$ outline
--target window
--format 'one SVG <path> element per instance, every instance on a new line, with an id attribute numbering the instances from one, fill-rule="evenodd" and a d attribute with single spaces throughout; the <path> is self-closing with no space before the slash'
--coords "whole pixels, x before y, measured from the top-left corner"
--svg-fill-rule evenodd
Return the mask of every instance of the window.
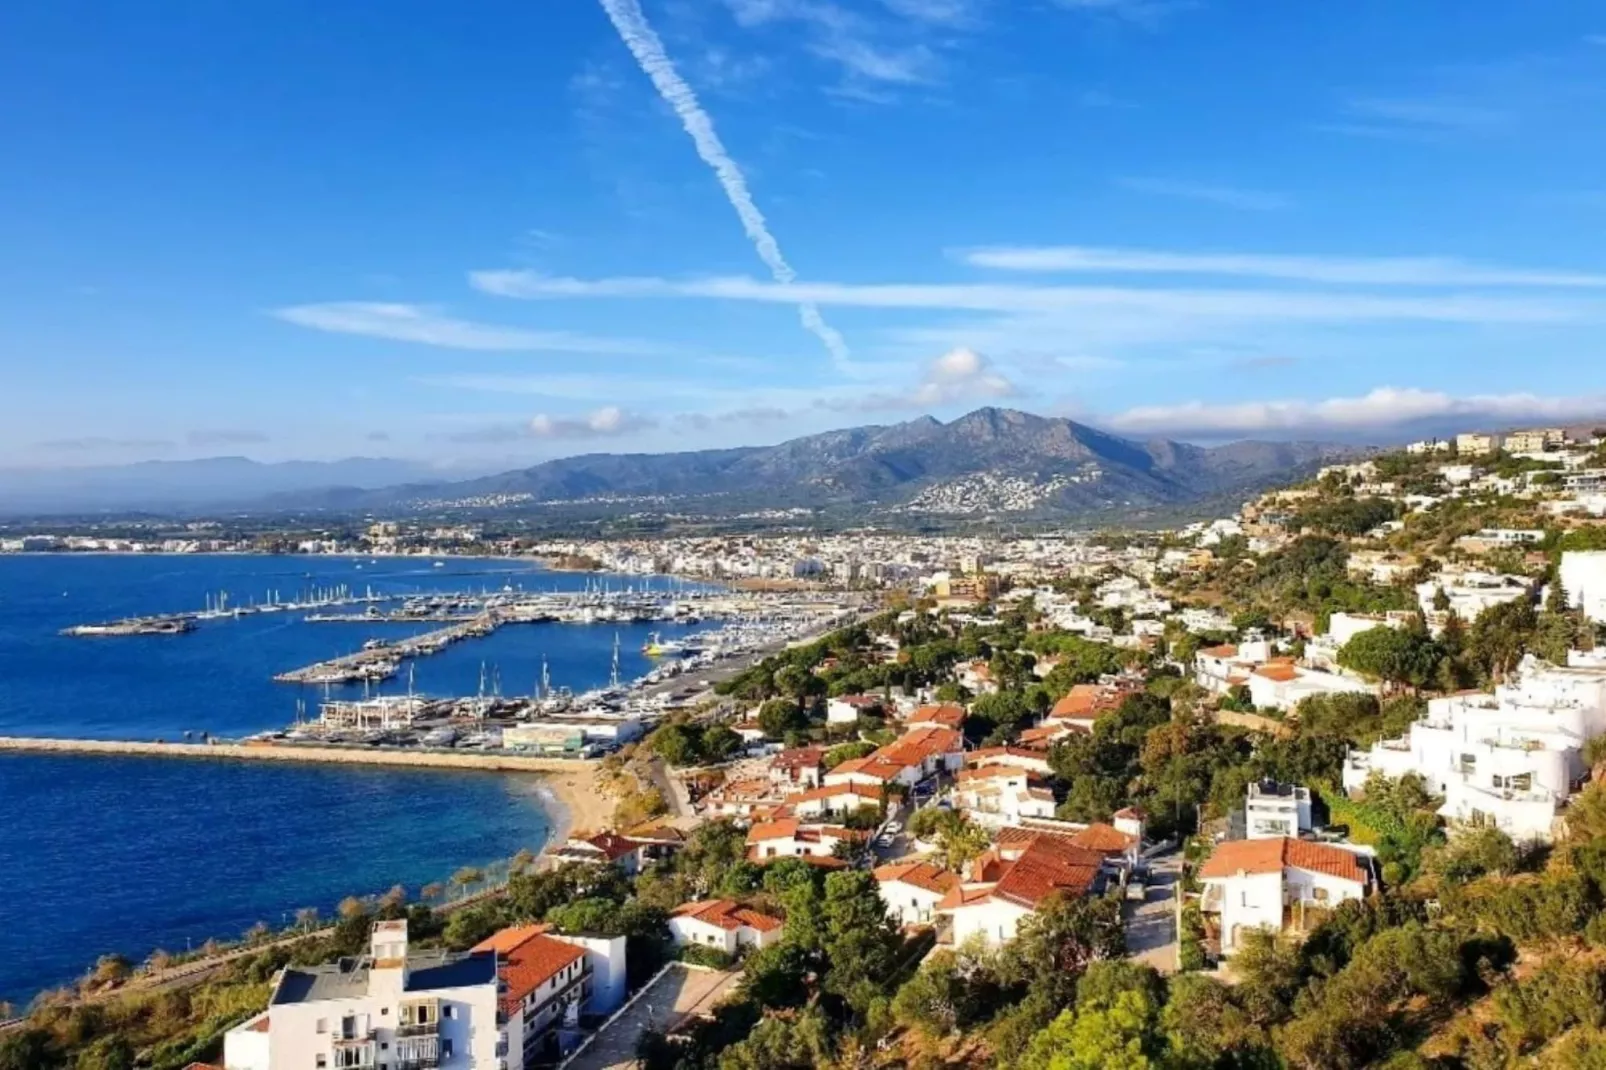
<path id="1" fill-rule="evenodd" d="M 381 1016 L 388 1016 L 390 1007 L 386 1006 L 381 1008 L 380 1012 Z"/>
<path id="2" fill-rule="evenodd" d="M 441 1008 L 441 1017 L 450 1019 L 456 1018 L 456 1008 L 448 1003 Z"/>
<path id="3" fill-rule="evenodd" d="M 443 1038 L 440 1042 L 440 1056 L 443 1061 L 451 1059 L 453 1055 L 453 1041 L 449 1038 Z"/>
<path id="4" fill-rule="evenodd" d="M 327 1059 L 326 1055 L 320 1053 L 315 1056 L 315 1067 L 319 1070 L 324 1070 L 327 1066 Z"/>
<path id="5" fill-rule="evenodd" d="M 1326 902 L 1329 897 L 1329 893 L 1328 889 L 1321 887 L 1317 887 L 1312 890 L 1312 898 L 1318 902 Z"/>
<path id="6" fill-rule="evenodd" d="M 317 1034 L 324 1034 L 328 1032 L 328 1021 L 324 1018 L 317 1018 L 315 1025 L 315 1030 Z"/>

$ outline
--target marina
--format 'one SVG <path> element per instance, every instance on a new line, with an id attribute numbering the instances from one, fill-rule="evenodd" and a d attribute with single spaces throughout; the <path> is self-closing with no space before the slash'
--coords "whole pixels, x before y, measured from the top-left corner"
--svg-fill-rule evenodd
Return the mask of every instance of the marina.
<path id="1" fill-rule="evenodd" d="M 203 610 L 127 617 L 100 623 L 74 625 L 61 629 L 59 634 L 71 637 L 106 637 L 148 635 L 177 635 L 193 631 L 200 622 L 233 619 L 264 614 L 298 612 L 355 605 L 375 605 L 391 600 L 397 596 L 376 593 L 368 589 L 359 594 L 345 584 L 334 588 L 313 590 L 304 597 L 288 600 L 282 599 L 278 592 L 270 592 L 265 601 L 232 604 L 227 592 L 206 595 Z"/>

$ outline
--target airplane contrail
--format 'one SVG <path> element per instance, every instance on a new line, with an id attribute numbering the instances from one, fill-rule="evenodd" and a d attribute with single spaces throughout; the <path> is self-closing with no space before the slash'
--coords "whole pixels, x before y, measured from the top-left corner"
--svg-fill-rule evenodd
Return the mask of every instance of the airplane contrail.
<path id="1" fill-rule="evenodd" d="M 703 109 L 690 85 L 680 76 L 636 0 L 599 0 L 614 27 L 660 95 L 678 116 L 687 134 L 692 138 L 699 157 L 712 169 L 757 253 L 778 283 L 790 283 L 796 280 L 796 273 L 785 259 L 761 212 L 750 195 L 745 177 L 720 140 L 709 114 Z M 820 340 L 839 369 L 846 371 L 852 366 L 851 356 L 843 336 L 825 321 L 815 303 L 806 300 L 797 304 L 801 324 Z"/>

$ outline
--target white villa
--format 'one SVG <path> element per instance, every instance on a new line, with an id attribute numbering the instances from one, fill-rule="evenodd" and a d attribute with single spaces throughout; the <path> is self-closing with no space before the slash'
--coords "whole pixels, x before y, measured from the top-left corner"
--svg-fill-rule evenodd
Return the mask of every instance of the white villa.
<path id="1" fill-rule="evenodd" d="M 746 949 L 761 948 L 777 942 L 782 936 L 783 924 L 781 920 L 725 899 L 684 903 L 672 912 L 668 925 L 677 948 L 692 945 L 710 947 L 733 956 Z"/>
<path id="2" fill-rule="evenodd" d="M 1453 821 L 1489 820 L 1516 840 L 1551 838 L 1554 820 L 1587 770 L 1581 753 L 1586 741 L 1606 730 L 1606 666 L 1584 664 L 1582 657 L 1568 667 L 1553 667 L 1530 656 L 1523 662 L 1513 682 L 1498 686 L 1493 694 L 1473 692 L 1432 699 L 1426 717 L 1412 725 L 1406 736 L 1374 744 L 1369 751 L 1350 754 L 1342 776 L 1346 790 L 1360 789 L 1373 771 L 1392 777 L 1415 772 L 1426 780 L 1428 789 L 1446 797 L 1440 814 Z"/>
<path id="3" fill-rule="evenodd" d="M 1302 786 L 1280 783 L 1268 780 L 1249 784 L 1245 807 L 1246 833 L 1248 839 L 1296 837 L 1313 829 L 1310 791 Z"/>
<path id="4" fill-rule="evenodd" d="M 1364 896 L 1372 883 L 1367 858 L 1347 848 L 1284 837 L 1231 841 L 1220 844 L 1197 873 L 1205 888 L 1201 904 L 1203 912 L 1220 916 L 1220 951 L 1223 956 L 1234 954 L 1249 931 L 1261 929 L 1277 932 L 1308 928 L 1309 915 Z"/>
<path id="5" fill-rule="evenodd" d="M 443 1070 L 498 1070 L 500 1058 L 498 957 L 494 951 L 459 954 L 409 954 L 406 921 L 384 921 L 374 925 L 370 955 L 319 966 L 286 968 L 276 979 L 266 1010 L 225 1033 L 223 1063 L 227 1070 L 352 1070 L 377 1067 L 382 1060 L 397 1067 L 428 1067 Z"/>

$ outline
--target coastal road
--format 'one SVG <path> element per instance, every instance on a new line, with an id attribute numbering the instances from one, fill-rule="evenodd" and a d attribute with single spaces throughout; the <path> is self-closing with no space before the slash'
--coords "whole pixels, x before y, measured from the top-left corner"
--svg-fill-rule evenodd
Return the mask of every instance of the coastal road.
<path id="1" fill-rule="evenodd" d="M 689 1015 L 707 1013 L 735 987 L 741 973 L 694 969 L 678 963 L 673 965 L 636 998 L 629 1008 L 603 1028 L 588 1047 L 566 1066 L 566 1070 L 619 1070 L 637 1065 L 636 1053 L 642 1035 L 648 1031 L 668 1032 Z"/>

